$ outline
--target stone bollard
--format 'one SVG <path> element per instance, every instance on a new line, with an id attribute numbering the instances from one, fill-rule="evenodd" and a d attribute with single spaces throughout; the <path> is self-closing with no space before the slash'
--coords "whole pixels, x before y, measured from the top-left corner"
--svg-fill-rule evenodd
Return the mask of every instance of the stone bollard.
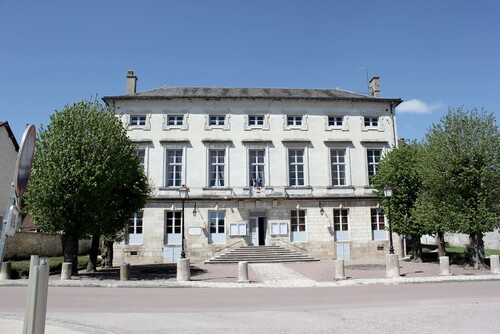
<path id="1" fill-rule="evenodd" d="M 345 274 L 344 260 L 337 260 L 339 259 L 335 260 L 335 280 L 342 280 L 346 279 Z"/>
<path id="2" fill-rule="evenodd" d="M 61 280 L 67 280 L 71 279 L 72 269 L 72 263 L 70 262 L 65 262 L 62 264 L 61 271 Z"/>
<path id="3" fill-rule="evenodd" d="M 398 255 L 396 254 L 387 254 L 386 257 L 386 276 L 387 278 L 391 278 L 400 277 L 399 260 Z"/>
<path id="4" fill-rule="evenodd" d="M 490 265 L 491 273 L 494 274 L 500 274 L 500 256 L 498 255 L 491 255 L 490 258 Z"/>
<path id="5" fill-rule="evenodd" d="M 7 280 L 11 279 L 11 262 L 9 261 L 2 263 L 0 273 L 0 280 Z"/>
<path id="6" fill-rule="evenodd" d="M 177 281 L 190 281 L 190 260 L 187 258 L 183 258 L 185 259 L 180 258 L 177 263 Z"/>
<path id="7" fill-rule="evenodd" d="M 130 264 L 128 263 L 122 263 L 120 267 L 120 281 L 128 281 L 130 278 Z"/>
<path id="8" fill-rule="evenodd" d="M 439 256 L 440 270 L 440 275 L 443 276 L 449 276 L 450 274 L 450 270 L 449 257 L 447 256 L 441 256 L 440 258 Z"/>
<path id="9" fill-rule="evenodd" d="M 238 262 L 238 274 L 239 280 L 238 278 L 238 283 L 248 283 L 250 282 L 248 276 L 248 262 L 244 261 L 240 261 L 242 262 Z"/>

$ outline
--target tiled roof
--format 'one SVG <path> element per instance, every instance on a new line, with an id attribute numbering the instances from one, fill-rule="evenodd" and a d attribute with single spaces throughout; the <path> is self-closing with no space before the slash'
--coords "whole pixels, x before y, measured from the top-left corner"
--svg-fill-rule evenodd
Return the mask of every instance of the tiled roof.
<path id="1" fill-rule="evenodd" d="M 366 95 L 351 92 L 338 89 L 307 89 L 285 88 L 227 88 L 205 87 L 163 87 L 133 94 L 117 96 L 107 96 L 103 97 L 103 101 L 114 100 L 158 99 L 191 99 L 195 98 L 204 99 L 264 99 L 279 100 L 284 99 L 317 100 L 344 100 L 392 102 L 401 103 L 400 99 L 377 98 Z"/>

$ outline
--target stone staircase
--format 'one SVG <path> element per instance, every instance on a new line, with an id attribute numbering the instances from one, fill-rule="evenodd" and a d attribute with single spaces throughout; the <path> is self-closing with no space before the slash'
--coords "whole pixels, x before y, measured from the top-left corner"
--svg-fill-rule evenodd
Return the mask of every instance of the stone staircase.
<path id="1" fill-rule="evenodd" d="M 319 260 L 298 252 L 279 246 L 243 246 L 229 251 L 205 261 L 205 264 L 237 263 L 241 261 L 245 261 L 249 263 L 272 263 L 295 262 L 300 262 L 319 261 Z"/>

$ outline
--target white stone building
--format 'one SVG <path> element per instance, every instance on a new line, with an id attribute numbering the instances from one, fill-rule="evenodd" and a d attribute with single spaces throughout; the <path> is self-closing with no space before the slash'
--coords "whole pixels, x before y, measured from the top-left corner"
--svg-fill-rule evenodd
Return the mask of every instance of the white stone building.
<path id="1" fill-rule="evenodd" d="M 7 121 L 0 121 L 0 221 L 3 222 L 3 217 L 7 207 L 12 183 L 14 179 L 15 167 L 19 146 L 17 141 Z M 0 224 L 0 231 L 2 228 L 3 224 Z"/>
<path id="2" fill-rule="evenodd" d="M 367 258 L 384 257 L 388 250 L 388 234 L 383 213 L 379 208 L 379 199 L 372 194 L 369 179 L 382 155 L 396 144 L 395 108 L 401 99 L 380 97 L 379 78 L 370 80 L 370 96 L 337 89 L 222 88 L 166 87 L 136 93 L 137 77 L 129 70 L 126 95 L 103 97 L 105 103 L 115 108 L 131 139 L 138 147 L 137 151 L 155 192 L 143 210 L 130 222 L 127 241 L 115 245 L 115 260 L 133 263 L 158 263 L 175 261 L 180 255 L 182 228 L 182 202 L 179 192 L 181 185 L 190 188 L 185 202 L 185 250 L 192 262 L 203 261 L 236 247 L 251 245 L 279 245 L 306 253 L 315 258 Z"/>

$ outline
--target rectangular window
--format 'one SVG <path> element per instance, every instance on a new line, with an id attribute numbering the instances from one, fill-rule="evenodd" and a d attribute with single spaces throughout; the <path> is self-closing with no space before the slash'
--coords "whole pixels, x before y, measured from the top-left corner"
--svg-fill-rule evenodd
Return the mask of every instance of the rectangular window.
<path id="1" fill-rule="evenodd" d="M 349 230 L 348 223 L 348 209 L 334 209 L 333 211 L 334 227 L 334 231 L 347 231 Z"/>
<path id="2" fill-rule="evenodd" d="M 210 233 L 225 233 L 225 211 L 210 211 L 209 213 L 209 217 Z"/>
<path id="3" fill-rule="evenodd" d="M 131 234 L 142 234 L 143 232 L 143 213 L 144 212 L 140 211 L 133 214 L 135 215 L 129 220 L 128 233 Z"/>
<path id="4" fill-rule="evenodd" d="M 211 244 L 222 244 L 226 243 L 225 224 L 225 211 L 209 211 L 209 230 L 210 232 L 208 242 Z"/>
<path id="5" fill-rule="evenodd" d="M 371 225 L 372 231 L 385 230 L 385 218 L 383 209 L 377 208 L 372 208 L 371 211 Z"/>
<path id="6" fill-rule="evenodd" d="M 378 117 L 364 117 L 364 126 L 367 127 L 378 127 Z"/>
<path id="7" fill-rule="evenodd" d="M 368 149 L 367 152 L 367 161 L 368 173 L 369 177 L 370 177 L 376 174 L 376 169 L 382 154 L 382 150 L 380 149 Z"/>
<path id="8" fill-rule="evenodd" d="M 342 186 L 346 185 L 346 149 L 331 149 L 330 154 L 331 152 L 331 164 L 332 182 L 332 186 Z"/>
<path id="9" fill-rule="evenodd" d="M 338 127 L 343 126 L 343 117 L 339 116 L 329 116 L 328 119 L 328 125 L 334 127 Z"/>
<path id="10" fill-rule="evenodd" d="M 130 125 L 133 126 L 142 126 L 146 125 L 146 115 L 131 115 L 130 118 Z"/>
<path id="11" fill-rule="evenodd" d="M 306 231 L 306 227 L 305 210 L 292 210 L 291 213 L 291 218 L 290 223 L 292 232 L 304 232 Z"/>
<path id="12" fill-rule="evenodd" d="M 372 208 L 371 211 L 371 219 L 372 239 L 375 240 L 387 240 L 387 233 L 385 230 L 385 218 L 383 209 L 379 208 Z"/>
<path id="13" fill-rule="evenodd" d="M 209 118 L 209 125 L 212 126 L 220 126 L 225 125 L 225 116 L 223 115 L 210 115 Z"/>
<path id="14" fill-rule="evenodd" d="M 304 149 L 289 149 L 288 153 L 289 173 L 289 186 L 304 186 Z"/>
<path id="15" fill-rule="evenodd" d="M 180 187 L 182 184 L 183 155 L 183 149 L 166 149 L 166 182 L 165 187 Z"/>
<path id="16" fill-rule="evenodd" d="M 264 124 L 264 115 L 249 115 L 248 118 L 248 125 L 251 126 L 263 126 Z"/>
<path id="17" fill-rule="evenodd" d="M 141 166 L 145 167 L 145 158 L 146 150 L 143 148 L 139 148 L 135 150 L 137 151 L 135 152 Z"/>
<path id="18" fill-rule="evenodd" d="M 287 116 L 287 125 L 290 126 L 301 126 L 302 124 L 302 116 L 300 115 L 295 115 L 291 116 Z"/>
<path id="19" fill-rule="evenodd" d="M 209 187 L 225 187 L 225 149 L 210 149 L 209 152 Z"/>
<path id="20" fill-rule="evenodd" d="M 127 244 L 143 244 L 143 211 L 138 211 L 130 218 L 128 226 L 128 233 L 126 237 L 125 242 Z"/>
<path id="21" fill-rule="evenodd" d="M 168 115 L 167 120 L 167 125 L 170 126 L 178 126 L 183 125 L 184 121 L 184 116 L 182 115 Z"/>
<path id="22" fill-rule="evenodd" d="M 250 149 L 249 152 L 249 185 L 252 187 L 265 187 L 265 149 Z"/>
<path id="23" fill-rule="evenodd" d="M 182 224 L 182 212 L 180 211 L 166 211 L 166 234 L 181 234 Z"/>

